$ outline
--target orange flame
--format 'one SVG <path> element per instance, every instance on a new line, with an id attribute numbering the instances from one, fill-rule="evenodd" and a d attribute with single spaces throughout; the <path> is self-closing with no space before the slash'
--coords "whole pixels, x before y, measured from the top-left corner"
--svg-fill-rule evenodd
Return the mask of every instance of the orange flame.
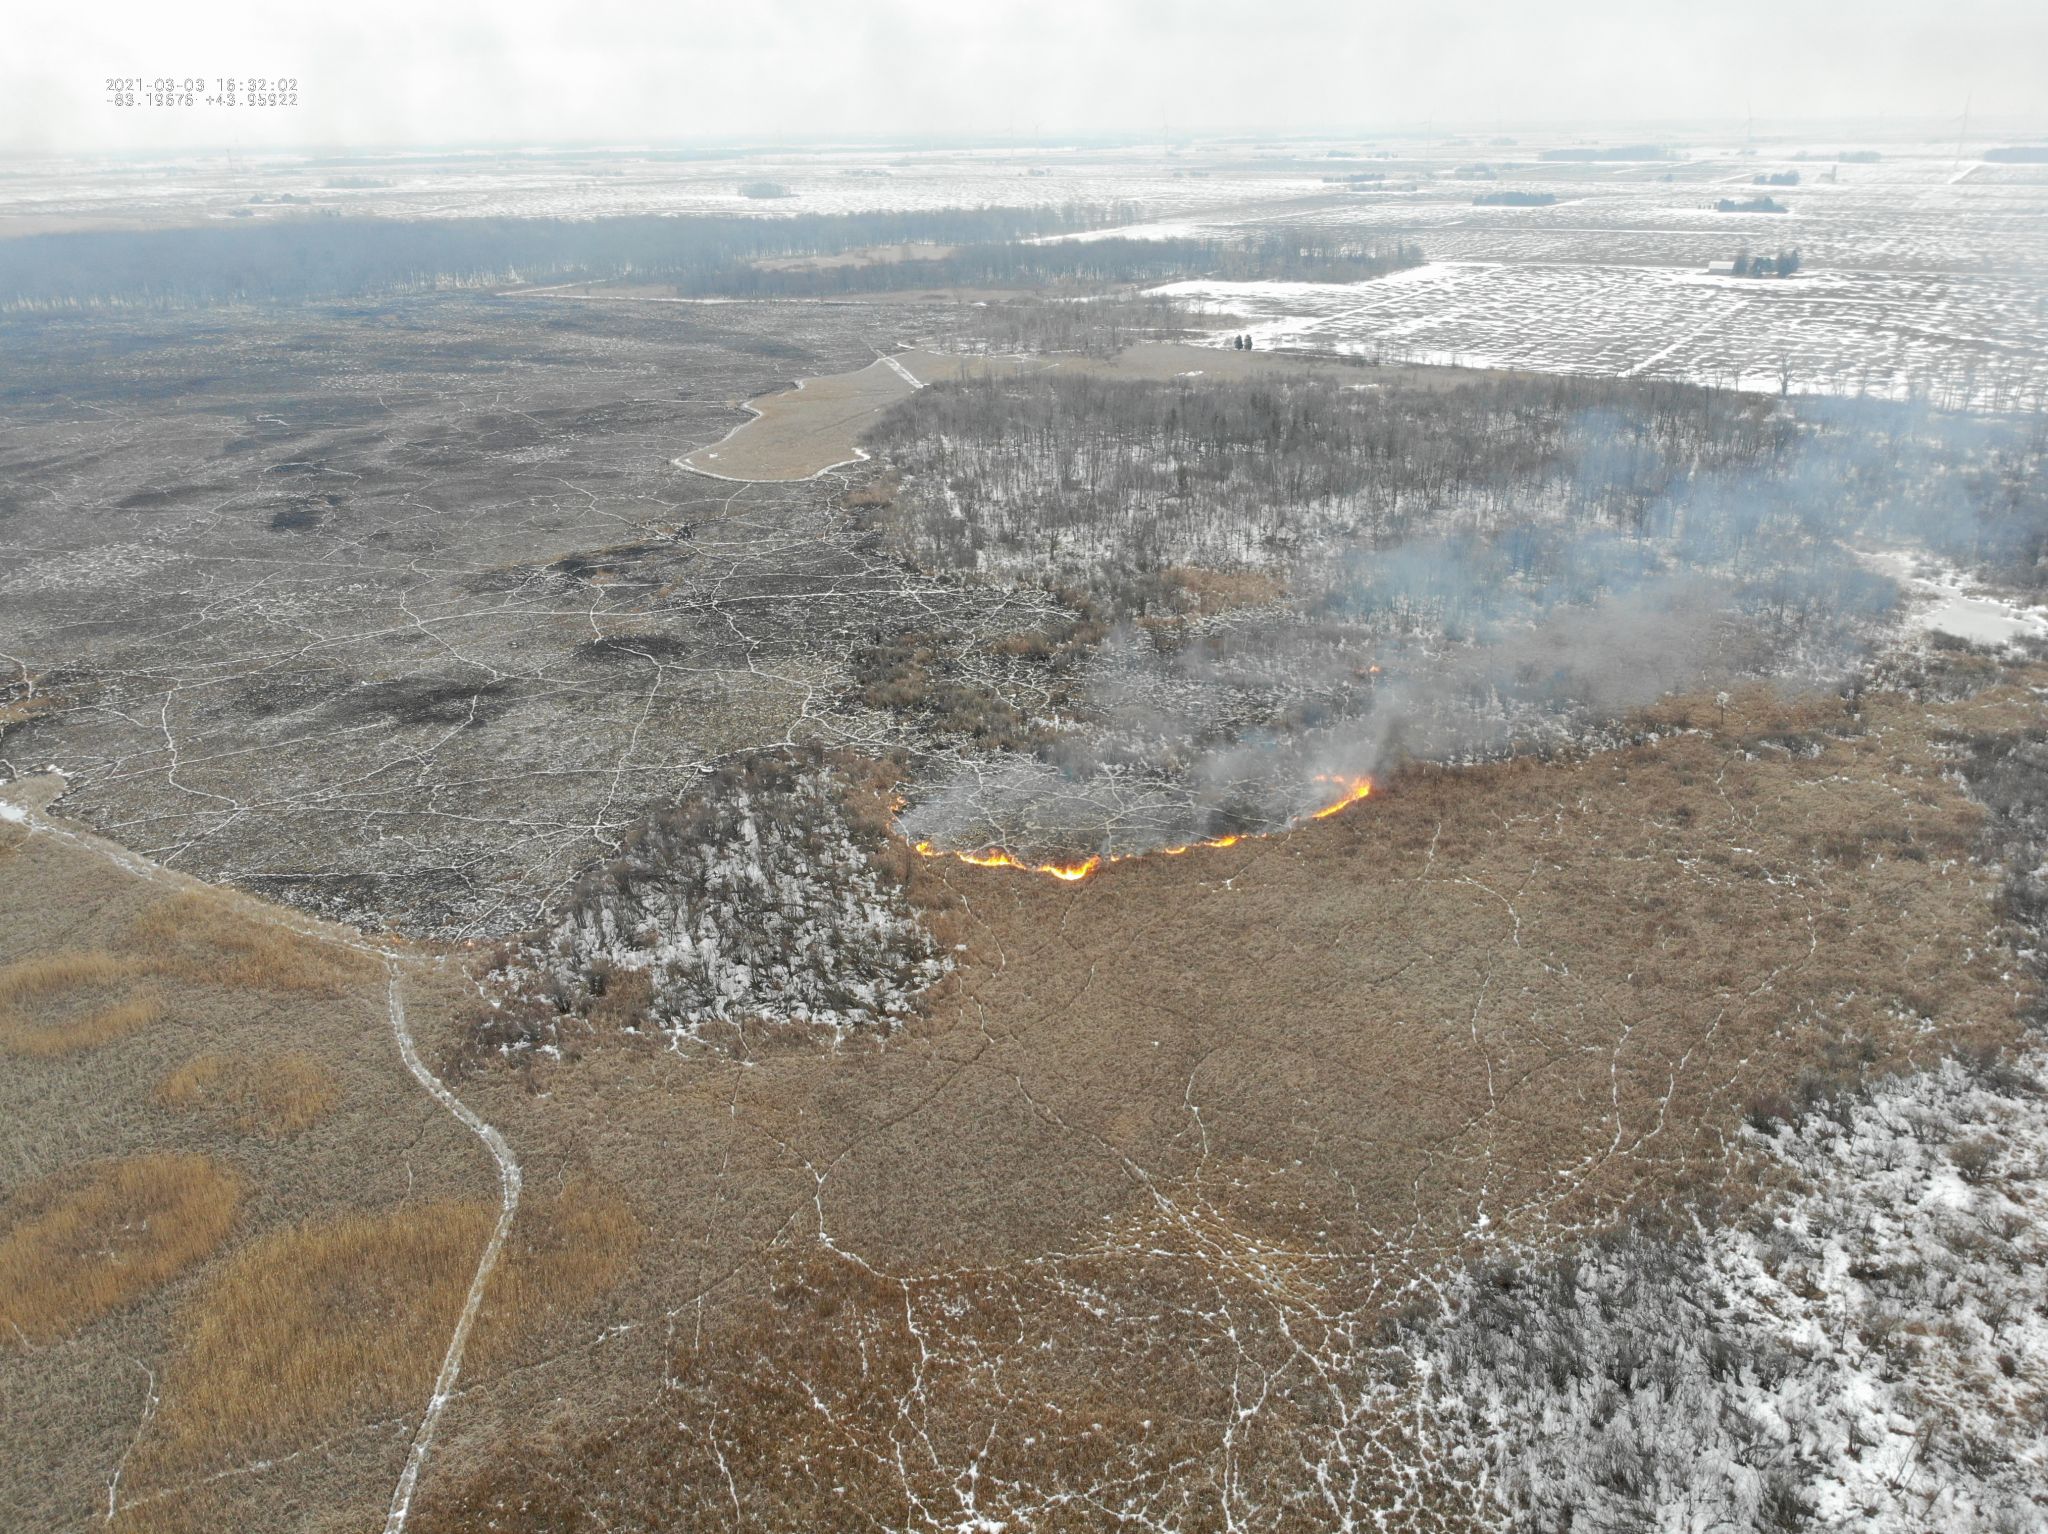
<path id="1" fill-rule="evenodd" d="M 936 849 L 928 842 L 919 841 L 913 849 L 925 857 L 950 856 L 960 861 L 979 867 L 1007 867 L 1046 875 L 1069 882 L 1077 882 L 1096 870 L 1104 860 L 1097 854 L 1077 864 L 1033 864 L 1018 859 L 1000 848 L 978 853 Z"/>
<path id="2" fill-rule="evenodd" d="M 1348 777 L 1319 774 L 1312 780 L 1319 783 L 1338 785 L 1344 790 L 1342 796 L 1334 802 L 1310 813 L 1309 819 L 1322 819 L 1327 818 L 1370 796 L 1372 789 L 1371 779 L 1364 777 Z"/>
<path id="3" fill-rule="evenodd" d="M 1194 850 L 1228 848 L 1247 840 L 1245 835 L 1234 834 L 1187 844 L 1154 849 L 1149 853 L 1096 854 L 1074 864 L 1032 863 L 1018 858 L 999 847 L 973 852 L 937 848 L 925 840 L 914 843 L 914 850 L 923 857 L 948 857 L 977 867 L 1010 868 L 1045 875 L 1067 882 L 1080 882 L 1105 865 L 1153 855 L 1180 856 Z M 1333 816 L 1373 793 L 1370 778 L 1318 774 L 1312 781 L 1341 787 L 1342 797 L 1289 823 L 1285 829 L 1293 829 L 1305 819 L 1318 820 Z M 1251 833 L 1256 838 L 1280 833 Z"/>

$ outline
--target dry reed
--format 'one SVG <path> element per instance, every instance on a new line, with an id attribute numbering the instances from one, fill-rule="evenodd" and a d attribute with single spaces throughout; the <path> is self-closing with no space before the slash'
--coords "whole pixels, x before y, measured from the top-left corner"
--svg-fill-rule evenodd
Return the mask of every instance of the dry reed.
<path id="1" fill-rule="evenodd" d="M 154 972 L 230 989 L 248 989 L 336 996 L 368 976 L 368 959 L 306 938 L 288 929 L 266 925 L 232 909 L 224 899 L 189 891 L 150 907 L 132 924 L 128 938 L 136 960 Z"/>

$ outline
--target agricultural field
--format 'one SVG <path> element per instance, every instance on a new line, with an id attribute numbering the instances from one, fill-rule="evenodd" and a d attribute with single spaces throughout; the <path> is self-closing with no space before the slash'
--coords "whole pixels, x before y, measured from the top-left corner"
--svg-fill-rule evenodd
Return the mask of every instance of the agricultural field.
<path id="1" fill-rule="evenodd" d="M 1385 359 L 1564 373 L 1664 377 L 1750 390 L 1933 399 L 1943 404 L 2001 410 L 2039 407 L 2048 383 L 2040 358 L 2048 344 L 2048 318 L 2026 302 L 2038 279 L 1984 275 L 1817 273 L 1780 282 L 1716 276 L 1680 267 L 1443 261 L 1355 292 L 1304 285 L 1186 282 L 1159 290 L 1193 304 L 1211 305 L 1251 317 L 1250 332 L 1260 345 Z"/>
<path id="2" fill-rule="evenodd" d="M 1923 142 L 1689 143 L 1647 160 L 1545 158 L 1575 138 L 1103 148 L 552 155 L 9 169 L 0 184 L 0 295 L 0 1144 L 0 1525 L 53 1530 L 649 1534 L 658 1530 L 2029 1529 L 2045 1517 L 2048 944 L 2048 325 L 2039 299 L 2048 183 Z M 303 195 L 354 212 L 330 266 L 301 260 Z M 124 267 L 123 220 L 169 235 L 179 269 Z M 8 235 L 67 228 L 94 288 Z M 1789 276 L 1713 275 L 1708 264 L 1797 245 Z M 1768 191 L 1788 214 L 1713 211 Z"/>
<path id="3" fill-rule="evenodd" d="M 1431 254 L 1431 267 L 1351 290 L 1295 285 L 1185 282 L 1164 290 L 1183 300 L 1249 314 L 1262 344 L 1465 365 L 1680 378 L 1752 389 L 1935 399 L 1945 404 L 1995 410 L 2037 408 L 2045 390 L 2040 276 L 2048 267 L 2047 179 L 2037 169 L 1962 162 L 1951 152 L 1901 150 L 1878 164 L 1830 165 L 1825 154 L 1808 149 L 1740 156 L 1699 152 L 1680 165 L 1569 167 L 1509 160 L 1483 180 L 1444 181 L 1442 165 L 1416 164 L 1409 178 L 1359 190 L 1349 206 L 1294 210 L 1244 227 L 1415 240 Z M 1709 276 L 1709 264 L 1788 248 L 1800 251 L 1801 271 L 1782 281 Z M 1721 198 L 1742 199 L 1765 172 L 1799 174 L 1781 214 L 1716 212 Z M 1476 206 L 1472 198 L 1499 188 L 1555 199 L 1548 206 Z M 1211 221 L 1194 219 L 1189 232 L 1215 233 Z"/>
<path id="4" fill-rule="evenodd" d="M 916 213 L 968 207 L 1095 211 L 1107 223 L 1078 238 L 1287 237 L 1420 243 L 1435 265 L 1406 282 L 1340 287 L 1191 282 L 1168 289 L 1177 299 L 1246 313 L 1261 344 L 1406 360 L 1566 372 L 1639 373 L 1747 388 L 1928 398 L 1973 408 L 2031 408 L 2043 398 L 2041 274 L 2048 266 L 2048 174 L 2038 166 L 1988 163 L 1951 145 L 1894 137 L 1869 161 L 1841 158 L 1861 143 L 1779 135 L 1748 144 L 1675 144 L 1666 159 L 1581 163 L 1547 158 L 1574 140 L 1550 135 L 1488 141 L 1229 144 L 1002 154 L 842 152 L 693 161 L 533 156 L 493 162 L 398 155 L 388 161 L 107 167 L 82 202 L 69 167 L 20 164 L 0 178 L 0 229 L 19 232 L 346 215 L 423 219 L 716 215 Z M 1803 270 L 1783 283 L 1707 277 L 1709 263 L 1798 248 Z M 1796 175 L 1778 214 L 1716 212 L 1772 175 Z M 1473 200 L 1507 190 L 1550 200 L 1543 206 L 1487 206 Z M 737 190 L 748 181 L 773 181 L 792 195 L 759 200 Z M 819 258 L 776 257 L 785 268 L 822 270 Z"/>

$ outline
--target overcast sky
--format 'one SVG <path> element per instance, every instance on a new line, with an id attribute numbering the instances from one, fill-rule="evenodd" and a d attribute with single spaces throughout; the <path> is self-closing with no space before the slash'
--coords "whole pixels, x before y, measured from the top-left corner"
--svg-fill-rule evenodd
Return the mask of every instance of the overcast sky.
<path id="1" fill-rule="evenodd" d="M 234 146 L 245 149 L 470 144 L 680 144 L 738 137 L 1086 135 L 1244 129 L 1312 131 L 1416 126 L 1702 120 L 1959 117 L 1968 98 L 1980 123 L 2048 118 L 2048 4 L 2038 0 L 1566 0 L 1532 3 L 1347 0 L 772 0 L 648 3 L 619 0 L 269 0 L 263 4 L 170 0 L 0 0 L 0 152 L 29 153 Z M 104 101 L 107 76 L 296 76 L 302 105 L 282 111 L 120 108 Z"/>

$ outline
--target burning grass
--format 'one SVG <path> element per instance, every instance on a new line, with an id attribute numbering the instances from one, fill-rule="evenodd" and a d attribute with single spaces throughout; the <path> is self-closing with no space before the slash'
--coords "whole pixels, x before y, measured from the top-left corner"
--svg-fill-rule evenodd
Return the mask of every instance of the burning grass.
<path id="1" fill-rule="evenodd" d="M 22 1189 L 8 1203 L 0 1246 L 0 1334 L 11 1343 L 35 1344 L 68 1334 L 143 1295 L 210 1254 L 228 1234 L 246 1189 L 240 1177 L 202 1156 L 160 1152 L 59 1173 Z"/>
<path id="2" fill-rule="evenodd" d="M 157 1102 L 167 1107 L 204 1116 L 245 1133 L 275 1140 L 304 1130 L 328 1114 L 339 1097 L 339 1086 L 331 1072 L 307 1055 L 288 1054 L 258 1058 L 212 1052 L 190 1060 L 167 1075 L 156 1089 Z"/>
<path id="3" fill-rule="evenodd" d="M 1372 796 L 1373 784 L 1369 777 L 1319 774 L 1311 780 L 1335 796 L 1320 807 L 1304 813 L 1283 828 L 1271 832 L 1230 835 L 1127 854 L 1091 855 L 1071 862 L 1033 861 L 997 847 L 973 852 L 938 848 L 926 840 L 913 843 L 913 850 L 926 859 L 950 858 L 975 867 L 1010 869 L 1047 876 L 1063 882 L 1077 883 L 1107 866 L 1153 856 L 1175 857 L 1199 850 L 1219 850 L 1287 834 L 1306 822 L 1328 819 Z"/>
<path id="4" fill-rule="evenodd" d="M 1388 1528 L 1447 1530 L 1489 1526 L 1478 1461 L 1446 1423 L 1476 1397 L 1428 1401 L 1393 1320 L 1479 1255 L 1555 1246 L 1641 1211 L 1688 1207 L 1737 1221 L 1770 1180 L 1742 1155 L 1744 1107 L 1769 1090 L 1825 1107 L 1960 1047 L 1991 1057 L 2016 1033 L 2020 965 L 2001 928 L 2000 875 L 1974 860 L 1985 824 L 1955 772 L 1961 743 L 2038 729 L 2040 672 L 1991 673 L 1923 696 L 1748 692 L 1666 703 L 1639 720 L 1639 746 L 1466 768 L 1398 768 L 1359 806 L 1197 857 L 1134 857 L 1072 882 L 920 859 L 911 886 L 950 891 L 965 948 L 941 1004 L 884 1048 L 832 1060 L 832 1081 L 788 1057 L 743 1071 L 668 1055 L 538 1065 L 549 1114 L 615 1112 L 614 1087 L 630 1069 L 641 1114 L 675 1117 L 613 1127 L 610 1150 L 681 1209 L 710 1207 L 742 1229 L 747 1159 L 766 1141 L 787 1170 L 750 1216 L 766 1247 L 757 1261 L 706 1253 L 724 1279 L 673 1352 L 559 1438 L 492 1451 L 427 1490 L 416 1529 L 720 1526 L 738 1503 L 746 1527 L 1335 1528 L 1379 1514 Z M 1995 756 L 2017 813 L 2039 799 L 2008 753 Z M 1965 1145 L 1964 1181 L 1999 1162 Z"/>

